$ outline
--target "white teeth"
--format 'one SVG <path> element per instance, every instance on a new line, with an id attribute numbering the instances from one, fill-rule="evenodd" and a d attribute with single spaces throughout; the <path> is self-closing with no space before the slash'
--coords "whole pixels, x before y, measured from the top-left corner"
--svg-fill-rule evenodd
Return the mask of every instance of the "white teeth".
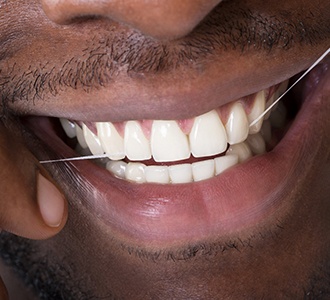
<path id="1" fill-rule="evenodd" d="M 227 154 L 227 155 L 219 157 L 214 159 L 215 163 L 215 175 L 218 175 L 226 170 L 231 167 L 237 164 L 238 162 L 238 156 L 234 154 L 230 155 L 231 154 Z"/>
<path id="2" fill-rule="evenodd" d="M 192 165 L 190 164 L 182 164 L 178 165 L 173 165 L 168 167 L 170 178 L 172 183 L 188 183 L 193 181 L 192 170 Z"/>
<path id="3" fill-rule="evenodd" d="M 170 182 L 169 172 L 168 171 L 168 167 L 166 166 L 147 166 L 145 170 L 145 177 L 147 182 L 152 183 L 160 183 L 165 184 Z"/>
<path id="4" fill-rule="evenodd" d="M 142 183 L 146 182 L 145 174 L 145 170 L 146 166 L 144 164 L 140 163 L 128 163 L 126 167 L 125 174 L 127 180 L 130 180 L 138 183 Z"/>
<path id="5" fill-rule="evenodd" d="M 232 106 L 230 110 L 229 116 L 226 124 L 226 128 L 228 143 L 232 145 L 237 144 L 243 141 L 247 138 L 249 130 L 249 122 L 244 109 L 241 103 L 237 102 L 235 102 Z"/>
<path id="6" fill-rule="evenodd" d="M 88 147 L 88 146 L 86 142 L 82 128 L 80 128 L 80 126 L 76 124 L 75 128 L 76 130 L 76 134 L 78 142 L 83 149 L 89 148 Z"/>
<path id="7" fill-rule="evenodd" d="M 124 141 L 112 123 L 108 122 L 100 122 L 96 124 L 97 129 L 99 138 L 103 149 L 110 159 L 115 160 L 119 160 L 124 158 L 125 157 L 124 146 Z"/>
<path id="8" fill-rule="evenodd" d="M 151 144 L 152 154 L 155 161 L 160 162 L 179 161 L 190 157 L 190 151 L 187 137 L 178 126 L 177 122 L 173 121 L 157 121 L 159 120 L 153 122 L 151 136 Z"/>
<path id="9" fill-rule="evenodd" d="M 256 133 L 258 134 L 249 135 L 246 141 L 250 147 L 251 151 L 256 155 L 262 154 L 266 152 L 266 145 L 264 140 L 261 134 L 260 133 Z"/>
<path id="10" fill-rule="evenodd" d="M 192 170 L 194 181 L 199 181 L 208 179 L 214 177 L 215 171 L 215 164 L 214 159 L 209 159 L 211 160 L 207 160 L 198 162 L 192 164 Z"/>
<path id="11" fill-rule="evenodd" d="M 226 155 L 237 155 L 239 163 L 243 162 L 252 156 L 252 153 L 248 145 L 244 142 L 241 143 L 233 145 L 230 146 L 226 153 Z"/>
<path id="12" fill-rule="evenodd" d="M 252 107 L 251 111 L 248 115 L 248 120 L 249 124 L 251 123 L 264 112 L 266 103 L 265 95 L 265 91 L 263 90 L 257 94 Z M 257 122 L 257 123 L 250 127 L 249 128 L 249 134 L 253 134 L 259 132 L 263 122 L 263 118 Z"/>
<path id="13" fill-rule="evenodd" d="M 225 151 L 227 147 L 227 141 L 226 132 L 217 112 L 214 110 L 195 118 L 193 126 L 191 131 L 189 135 L 190 146 L 191 152 L 195 157 L 202 157 L 214 155 L 219 154 Z"/>
<path id="14" fill-rule="evenodd" d="M 270 120 L 266 120 L 266 116 L 253 126 L 249 128 L 249 124 L 262 114 L 267 107 L 281 94 L 286 90 L 288 82 L 284 82 L 277 89 L 272 97 L 266 102 L 266 91 L 261 91 L 257 93 L 249 114 L 247 115 L 241 100 L 232 103 L 229 109 L 227 123 L 223 124 L 217 109 L 196 117 L 192 120 L 187 120 L 186 127 L 182 131 L 178 122 L 173 120 L 158 120 L 148 122 L 132 121 L 115 125 L 110 122 L 96 122 L 97 135 L 82 122 L 82 128 L 77 124 L 65 119 L 60 119 L 63 128 L 68 137 L 72 138 L 76 137 L 78 141 L 77 148 L 78 153 L 85 155 L 101 155 L 105 153 L 108 157 L 98 163 L 106 165 L 106 169 L 119 178 L 129 180 L 137 183 L 180 184 L 200 181 L 208 179 L 220 174 L 229 168 L 243 162 L 252 156 L 266 153 L 266 145 L 271 146 L 275 144 L 271 135 L 271 127 L 283 127 L 285 123 L 285 110 L 279 105 L 277 110 L 272 114 Z M 180 163 L 176 165 L 172 163 L 194 157 L 198 158 L 221 155 L 215 158 L 202 160 L 192 163 Z M 163 164 L 147 165 L 140 163 L 146 160 L 151 160 L 146 163 L 151 164 L 152 160 Z M 152 122 L 151 130 L 149 138 L 149 125 Z M 171 162 L 168 166 L 164 165 L 165 162 Z M 192 122 L 191 131 L 187 132 Z M 143 134 L 148 131 L 148 137 Z"/>
<path id="15" fill-rule="evenodd" d="M 108 161 L 106 165 L 106 169 L 110 171 L 116 176 L 123 179 L 126 178 L 126 171 L 127 163 L 126 163 L 122 161 Z"/>
<path id="16" fill-rule="evenodd" d="M 90 150 L 93 155 L 100 155 L 104 153 L 104 152 L 99 139 L 84 123 L 83 126 L 83 132 L 86 143 L 88 146 Z"/>
<path id="17" fill-rule="evenodd" d="M 71 122 L 70 121 L 66 119 L 60 118 L 60 122 L 66 134 L 69 138 L 73 138 L 76 137 L 76 132 L 75 125 L 76 127 L 75 123 Z"/>
<path id="18" fill-rule="evenodd" d="M 148 139 L 144 135 L 142 129 L 138 122 L 134 121 L 128 121 L 125 126 L 125 132 L 124 141 L 125 153 L 127 157 L 131 160 L 146 160 L 151 158 L 151 152 L 149 143 Z"/>

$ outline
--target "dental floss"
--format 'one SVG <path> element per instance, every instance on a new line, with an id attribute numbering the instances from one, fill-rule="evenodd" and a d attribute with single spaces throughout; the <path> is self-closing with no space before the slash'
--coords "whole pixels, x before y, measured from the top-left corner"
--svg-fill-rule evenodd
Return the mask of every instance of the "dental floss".
<path id="1" fill-rule="evenodd" d="M 269 111 L 301 80 L 318 64 L 330 53 L 330 48 L 328 48 L 314 63 L 314 64 L 305 71 L 290 87 L 265 110 L 262 114 L 253 121 L 250 123 L 249 127 L 250 127 L 254 125 L 264 117 L 267 113 Z M 82 160 L 86 160 L 97 159 L 108 158 L 108 154 L 103 154 L 101 155 L 94 155 L 75 157 L 68 158 L 58 159 L 39 161 L 40 164 L 52 163 L 61 162 L 75 161 Z"/>
<path id="2" fill-rule="evenodd" d="M 250 123 L 249 127 L 251 127 L 254 125 L 264 117 L 283 97 L 300 81 L 318 64 L 329 54 L 330 50 L 330 48 L 328 48 L 317 60 L 314 64 L 303 73 L 290 87 L 278 98 L 258 117 L 253 121 Z"/>
<path id="3" fill-rule="evenodd" d="M 75 161 L 80 160 L 88 160 L 95 159 L 108 158 L 108 156 L 107 154 L 104 154 L 100 155 L 95 155 L 83 156 L 77 157 L 65 158 L 61 159 L 49 160 L 39 161 L 40 164 L 52 163 L 59 162 Z"/>

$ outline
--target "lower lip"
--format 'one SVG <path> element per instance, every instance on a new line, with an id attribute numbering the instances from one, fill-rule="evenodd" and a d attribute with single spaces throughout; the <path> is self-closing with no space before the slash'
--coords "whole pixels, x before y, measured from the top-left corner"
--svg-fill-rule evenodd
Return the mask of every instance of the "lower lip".
<path id="1" fill-rule="evenodd" d="M 205 181 L 186 184 L 167 185 L 151 184 L 137 184 L 115 178 L 107 171 L 88 161 L 80 161 L 65 163 L 78 178 L 77 182 L 82 182 L 82 189 L 87 191 L 84 197 L 83 204 L 94 212 L 115 235 L 139 244 L 141 242 L 159 246 L 188 241 L 193 242 L 231 235 L 262 224 L 273 216 L 283 215 L 294 204 L 286 201 L 291 190 L 293 181 L 311 160 L 314 154 L 310 151 L 315 145 L 315 139 L 312 138 L 314 130 L 310 122 L 320 109 L 320 104 L 315 97 L 308 97 L 290 129 L 280 143 L 270 152 L 263 155 L 254 157 L 247 161 L 230 169 L 218 176 Z M 50 147 L 62 156 L 72 156 L 72 150 L 65 145 L 56 134 L 50 134 L 44 125 L 48 118 L 35 118 L 39 121 L 29 122 L 29 127 Z"/>

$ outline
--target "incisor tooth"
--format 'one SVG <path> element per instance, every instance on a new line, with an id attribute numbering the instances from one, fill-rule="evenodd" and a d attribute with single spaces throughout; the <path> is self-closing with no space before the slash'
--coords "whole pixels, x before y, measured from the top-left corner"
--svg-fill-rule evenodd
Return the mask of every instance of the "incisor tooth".
<path id="1" fill-rule="evenodd" d="M 215 174 L 217 175 L 223 172 L 229 168 L 237 164 L 238 162 L 238 156 L 234 154 L 230 155 L 231 154 L 227 154 L 227 155 L 219 157 L 214 159 L 215 163 Z"/>
<path id="2" fill-rule="evenodd" d="M 247 138 L 249 130 L 249 122 L 243 107 L 241 103 L 237 102 L 235 102 L 232 106 L 230 110 L 229 116 L 225 128 L 226 126 L 226 130 L 228 142 L 230 145 L 237 144 L 243 141 Z"/>
<path id="3" fill-rule="evenodd" d="M 190 157 L 190 151 L 187 136 L 184 134 L 175 121 L 165 121 L 155 120 L 152 126 L 151 141 L 151 145 L 152 155 L 155 161 L 160 162 L 176 161 L 186 159 Z"/>
<path id="4" fill-rule="evenodd" d="M 248 145 L 244 142 L 241 143 L 233 145 L 230 146 L 226 153 L 226 155 L 237 155 L 238 157 L 238 161 L 239 163 L 243 162 L 252 156 L 252 153 Z"/>
<path id="5" fill-rule="evenodd" d="M 216 111 L 214 110 L 195 118 L 193 126 L 191 131 L 189 135 L 190 146 L 191 152 L 195 157 L 202 157 L 214 155 L 221 153 L 225 151 L 227 147 L 227 138 L 225 129 Z"/>
<path id="6" fill-rule="evenodd" d="M 126 167 L 125 173 L 126 179 L 139 183 L 143 183 L 146 181 L 145 174 L 146 165 L 139 163 L 128 163 Z"/>
<path id="7" fill-rule="evenodd" d="M 86 143 L 88 146 L 90 150 L 93 155 L 100 155 L 104 153 L 99 139 L 84 123 L 83 126 L 83 132 Z"/>
<path id="8" fill-rule="evenodd" d="M 99 138 L 103 149 L 110 159 L 115 160 L 119 160 L 124 158 L 125 157 L 124 146 L 124 141 L 112 123 L 108 122 L 100 122 L 96 124 L 97 129 Z"/>
<path id="9" fill-rule="evenodd" d="M 170 178 L 172 183 L 178 183 L 176 184 L 183 183 L 188 183 L 193 181 L 192 172 L 192 168 L 191 164 L 180 164 L 178 165 L 173 165 L 168 167 Z"/>
<path id="10" fill-rule="evenodd" d="M 251 123 L 264 112 L 266 103 L 265 95 L 265 91 L 263 90 L 258 93 L 257 94 L 253 104 L 252 109 L 250 113 L 247 117 L 248 117 L 249 124 Z M 249 128 L 249 134 L 253 134 L 259 132 L 263 122 L 263 118 L 257 122 L 257 123 L 250 127 Z"/>
<path id="11" fill-rule="evenodd" d="M 166 166 L 147 166 L 145 170 L 145 174 L 146 182 L 153 183 L 160 183 L 164 184 L 169 183 L 170 179 L 169 176 L 168 167 Z"/>
<path id="12" fill-rule="evenodd" d="M 211 178 L 214 176 L 215 172 L 215 164 L 214 159 L 209 159 L 211 160 L 207 160 L 198 162 L 192 164 L 192 170 L 194 181 L 199 181 Z"/>
<path id="13" fill-rule="evenodd" d="M 149 141 L 144 135 L 141 127 L 138 122 L 134 121 L 128 121 L 125 126 L 125 134 L 124 141 L 125 153 L 127 157 L 131 160 L 146 160 L 151 158 L 151 153 Z"/>

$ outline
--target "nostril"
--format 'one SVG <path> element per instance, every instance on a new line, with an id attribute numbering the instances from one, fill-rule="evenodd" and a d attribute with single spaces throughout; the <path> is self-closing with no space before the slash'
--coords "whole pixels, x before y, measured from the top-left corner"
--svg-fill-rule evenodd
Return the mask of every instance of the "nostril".
<path id="1" fill-rule="evenodd" d="M 183 0 L 179 1 L 175 0 L 159 0 L 155 1 L 137 0 L 97 0 L 93 1 L 85 0 L 41 0 L 42 5 L 45 12 L 49 19 L 58 24 L 68 24 L 74 22 L 77 18 L 84 17 L 99 17 L 112 20 L 124 24 L 140 31 L 144 34 L 159 39 L 167 39 L 165 40 L 177 39 L 190 33 L 205 17 L 221 0 Z"/>

